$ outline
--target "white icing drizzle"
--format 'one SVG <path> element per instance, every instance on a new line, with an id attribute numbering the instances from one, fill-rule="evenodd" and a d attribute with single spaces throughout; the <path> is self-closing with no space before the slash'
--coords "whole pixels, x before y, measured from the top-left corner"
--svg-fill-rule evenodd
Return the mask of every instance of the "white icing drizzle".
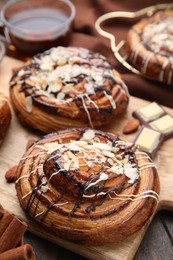
<path id="1" fill-rule="evenodd" d="M 22 201 L 24 199 L 32 193 L 32 191 L 29 192 L 22 197 Z"/>
<path id="2" fill-rule="evenodd" d="M 101 173 L 99 177 L 99 179 L 94 182 L 92 182 L 84 189 L 86 190 L 90 188 L 92 186 L 93 186 L 102 181 L 106 181 L 108 179 L 108 175 L 104 173 Z"/>
<path id="3" fill-rule="evenodd" d="M 142 46 L 142 44 L 141 42 L 138 46 L 134 46 L 132 49 L 132 53 L 131 54 L 130 59 L 132 62 L 132 64 L 135 64 L 136 62 L 136 60 L 138 56 L 138 54 Z"/>
<path id="4" fill-rule="evenodd" d="M 52 174 L 48 180 L 49 183 L 50 181 L 53 177 L 57 175 L 61 172 L 64 172 L 64 169 L 61 169 L 57 171 Z"/>
<path id="5" fill-rule="evenodd" d="M 155 163 L 147 163 L 149 164 L 145 164 L 142 166 L 138 166 L 140 167 L 140 171 L 144 170 L 148 168 L 155 168 L 157 167 L 153 164 Z"/>
<path id="6" fill-rule="evenodd" d="M 34 170 L 33 170 L 29 173 L 29 177 L 33 174 L 34 174 L 38 171 L 36 170 L 43 169 L 43 165 L 39 165 L 37 166 L 36 166 Z"/>
<path id="7" fill-rule="evenodd" d="M 146 56 L 143 60 L 143 66 L 141 70 L 143 74 L 144 73 L 145 75 L 148 65 L 149 62 L 152 57 L 153 56 L 155 55 L 151 52 L 150 52 L 147 57 Z"/>
<path id="8" fill-rule="evenodd" d="M 15 183 L 17 184 L 19 181 L 25 178 L 28 178 L 28 175 L 23 175 L 21 176 L 17 179 Z"/>
<path id="9" fill-rule="evenodd" d="M 80 96 L 81 100 L 82 100 L 83 106 L 88 118 L 89 123 L 92 129 L 93 128 L 94 128 L 90 115 L 90 114 L 85 103 L 83 96 Z"/>
<path id="10" fill-rule="evenodd" d="M 33 165 L 32 164 L 32 162 L 28 163 L 23 164 L 23 166 Z"/>
<path id="11" fill-rule="evenodd" d="M 67 200 L 66 202 L 62 203 L 58 203 L 54 204 L 54 207 L 60 207 L 69 203 Z"/>
<path id="12" fill-rule="evenodd" d="M 36 214 L 35 217 L 36 218 L 44 214 L 47 210 L 48 209 L 45 210 L 41 212 Z"/>
<path id="13" fill-rule="evenodd" d="M 70 202 L 63 202 L 65 203 L 54 204 L 53 207 L 60 207 L 65 205 L 69 203 Z M 46 213 L 47 209 L 41 212 L 36 214 L 35 217 L 36 218 Z"/>
<path id="14" fill-rule="evenodd" d="M 101 193 L 87 195 L 85 194 L 84 193 L 82 197 L 87 198 L 92 198 L 97 196 L 98 198 L 98 196 L 102 196 L 106 194 L 107 193 L 99 192 Z"/>
<path id="15" fill-rule="evenodd" d="M 105 95 L 108 99 L 109 100 L 111 105 L 113 109 L 116 109 L 116 104 L 112 96 L 113 95 L 109 95 L 105 92 L 107 91 L 103 91 Z"/>
<path id="16" fill-rule="evenodd" d="M 99 110 L 99 108 L 95 102 L 91 99 L 90 98 L 88 95 L 89 94 L 85 94 L 82 96 L 84 96 L 88 99 L 89 103 L 92 103 L 97 110 L 98 112 Z"/>
<path id="17" fill-rule="evenodd" d="M 38 153 L 33 155 L 29 155 L 25 157 L 23 157 L 19 160 L 22 161 L 30 158 L 37 157 L 39 155 L 47 153 L 43 151 L 44 152 L 40 152 Z"/>
<path id="18" fill-rule="evenodd" d="M 143 155 L 138 158 L 137 156 L 136 159 L 138 160 L 143 158 L 144 159 L 149 159 L 147 160 L 151 161 L 151 159 L 147 153 L 140 151 L 135 151 L 135 155 Z"/>
<path id="19" fill-rule="evenodd" d="M 56 154 L 52 156 L 47 159 L 48 161 L 58 156 L 56 155 L 58 154 Z"/>
<path id="20" fill-rule="evenodd" d="M 141 199 L 149 197 L 156 199 L 158 203 L 159 197 L 158 193 L 154 192 L 156 191 L 151 190 L 147 190 L 147 191 L 142 192 L 138 194 L 118 194 L 114 191 L 110 192 L 112 193 L 117 197 L 112 198 L 114 197 L 111 197 L 111 194 L 109 194 L 107 195 L 111 198 L 109 199 L 118 200 L 130 200 L 132 201 Z"/>
<path id="21" fill-rule="evenodd" d="M 167 66 L 169 63 L 169 59 L 166 59 L 162 66 L 162 67 L 159 77 L 159 81 L 161 81 L 162 82 L 164 78 L 164 76 L 165 70 Z"/>

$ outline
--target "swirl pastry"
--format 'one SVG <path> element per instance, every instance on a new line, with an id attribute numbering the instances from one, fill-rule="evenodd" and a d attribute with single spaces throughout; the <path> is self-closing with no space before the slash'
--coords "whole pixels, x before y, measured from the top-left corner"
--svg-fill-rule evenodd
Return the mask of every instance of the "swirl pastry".
<path id="1" fill-rule="evenodd" d="M 8 100 L 3 93 L 0 92 L 0 143 L 2 142 L 5 135 L 9 126 L 11 119 L 11 112 L 8 102 Z"/>
<path id="2" fill-rule="evenodd" d="M 157 81 L 166 83 L 169 85 L 173 85 L 173 61 L 172 57 L 173 53 L 173 44 L 172 46 L 173 38 L 173 10 L 167 10 L 158 12 L 149 18 L 143 19 L 136 24 L 129 30 L 126 43 L 127 51 L 129 54 L 129 60 L 133 66 L 139 70 L 143 75 L 149 78 Z"/>
<path id="3" fill-rule="evenodd" d="M 115 134 L 107 133 L 98 130 L 86 129 L 76 129 L 61 130 L 61 131 L 48 135 L 31 146 L 20 160 L 17 171 L 16 189 L 18 198 L 23 209 L 34 221 L 40 224 L 57 236 L 77 243 L 91 245 L 99 245 L 114 242 L 121 241 L 141 228 L 151 216 L 155 209 L 157 204 L 159 188 L 159 181 L 157 172 L 154 165 L 147 154 L 137 149 L 130 143 L 123 140 Z"/>
<path id="4" fill-rule="evenodd" d="M 33 57 L 32 62 L 15 73 L 11 80 L 11 98 L 13 106 L 17 114 L 22 121 L 35 128 L 47 133 L 60 129 L 72 127 L 85 127 L 90 125 L 92 127 L 98 127 L 103 125 L 109 123 L 111 119 L 125 111 L 127 106 L 129 97 L 127 88 L 117 72 L 112 69 L 106 58 L 99 54 L 95 53 L 83 48 L 67 47 L 56 47 Z"/>

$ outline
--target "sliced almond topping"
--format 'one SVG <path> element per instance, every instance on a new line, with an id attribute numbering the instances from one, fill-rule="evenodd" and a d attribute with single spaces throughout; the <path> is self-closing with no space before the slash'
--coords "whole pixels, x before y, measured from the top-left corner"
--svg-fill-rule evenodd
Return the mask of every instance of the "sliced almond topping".
<path id="1" fill-rule="evenodd" d="M 72 91 L 73 90 L 73 86 L 69 84 L 65 86 L 64 87 L 62 90 L 63 93 L 68 93 Z"/>
<path id="2" fill-rule="evenodd" d="M 111 165 L 115 164 L 114 163 L 112 159 L 110 158 L 108 158 L 108 163 Z"/>
<path id="3" fill-rule="evenodd" d="M 123 168 L 121 165 L 115 165 L 108 169 L 108 172 L 111 172 L 116 174 L 119 175 L 124 173 Z"/>
<path id="4" fill-rule="evenodd" d="M 92 161 L 87 161 L 87 164 L 89 168 L 92 168 L 94 165 Z"/>
<path id="5" fill-rule="evenodd" d="M 93 130 L 89 129 L 87 129 L 84 133 L 82 138 L 80 139 L 84 140 L 89 141 L 93 139 L 94 139 L 95 135 L 95 132 Z"/>
<path id="6" fill-rule="evenodd" d="M 103 151 L 103 154 L 108 157 L 113 158 L 115 156 L 114 153 L 107 151 Z"/>
<path id="7" fill-rule="evenodd" d="M 48 188 L 49 190 L 48 186 L 43 186 L 42 184 L 41 189 L 41 190 L 43 193 L 47 192 Z"/>
<path id="8" fill-rule="evenodd" d="M 47 154 L 50 154 L 57 150 L 61 149 L 63 145 L 58 143 L 59 142 L 54 142 L 52 143 L 44 144 L 45 147 L 47 151 Z"/>
<path id="9" fill-rule="evenodd" d="M 46 70 L 51 71 L 52 70 L 54 65 L 53 62 L 45 62 L 40 65 L 41 70 Z"/>
<path id="10" fill-rule="evenodd" d="M 82 148 L 76 144 L 74 143 L 70 143 L 68 147 L 70 150 L 77 151 L 81 151 Z"/>
<path id="11" fill-rule="evenodd" d="M 65 95 L 66 94 L 61 92 L 57 95 L 57 99 L 60 100 L 64 100 Z"/>
<path id="12" fill-rule="evenodd" d="M 75 168 L 79 168 L 79 162 L 77 157 L 70 151 L 67 152 L 69 158 L 72 160 L 72 163 Z"/>
<path id="13" fill-rule="evenodd" d="M 93 145 L 97 148 L 101 150 L 110 151 L 111 151 L 112 147 L 108 144 L 104 143 L 93 143 Z"/>
<path id="14" fill-rule="evenodd" d="M 67 63 L 67 59 L 59 59 L 57 62 L 58 66 L 62 66 L 66 64 Z"/>
<path id="15" fill-rule="evenodd" d="M 66 164 L 65 162 L 63 166 L 66 171 L 69 171 L 71 163 L 71 161 L 67 161 Z"/>
<path id="16" fill-rule="evenodd" d="M 135 168 L 130 167 L 129 169 L 128 167 L 126 168 L 125 166 L 124 171 L 125 175 L 130 179 L 134 181 L 137 177 L 138 175 L 137 169 Z"/>
<path id="17" fill-rule="evenodd" d="M 50 143 L 46 143 L 43 145 L 47 148 L 49 148 L 54 147 L 58 145 L 58 142 L 54 142 Z"/>

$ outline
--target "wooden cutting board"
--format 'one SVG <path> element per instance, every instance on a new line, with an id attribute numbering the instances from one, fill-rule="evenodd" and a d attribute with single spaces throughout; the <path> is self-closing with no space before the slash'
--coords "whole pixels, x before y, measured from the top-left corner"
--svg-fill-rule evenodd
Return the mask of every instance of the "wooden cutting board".
<path id="1" fill-rule="evenodd" d="M 148 223 L 137 233 L 120 243 L 94 247 L 80 246 L 63 240 L 49 234 L 27 219 L 18 202 L 15 189 L 14 184 L 7 184 L 4 175 L 7 169 L 17 164 L 25 150 L 27 140 L 35 138 L 36 139 L 41 136 L 35 131 L 28 130 L 20 124 L 13 113 L 12 121 L 6 137 L 0 148 L 0 203 L 5 208 L 27 222 L 28 223 L 30 232 L 44 238 L 84 256 L 90 259 L 103 259 L 107 260 L 116 259 L 117 260 L 132 259 L 138 248 L 149 225 Z M 173 138 L 163 143 L 154 160 L 159 172 L 161 185 L 160 200 L 158 206 L 158 210 L 163 209 L 173 210 Z M 112 121 L 111 124 L 103 129 L 115 133 L 122 134 L 122 130 L 127 121 L 132 117 L 132 112 L 138 108 L 147 104 L 149 102 L 133 97 L 131 97 L 127 113 L 120 118 L 116 122 Z M 0 66 L 0 91 L 1 91 L 8 95 L 8 83 L 12 73 L 12 68 L 14 68 L 22 65 L 22 62 L 5 56 Z M 125 136 L 129 141 L 133 139 L 136 134 Z M 173 115 L 173 109 L 164 108 L 172 115 Z"/>

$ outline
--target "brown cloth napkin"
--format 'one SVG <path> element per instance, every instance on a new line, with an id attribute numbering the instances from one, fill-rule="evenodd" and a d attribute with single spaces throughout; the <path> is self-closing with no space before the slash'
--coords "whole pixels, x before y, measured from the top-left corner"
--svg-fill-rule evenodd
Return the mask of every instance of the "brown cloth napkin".
<path id="1" fill-rule="evenodd" d="M 169 1 L 159 0 L 161 1 L 153 0 L 139 1 L 135 0 L 72 0 L 76 8 L 76 15 L 73 26 L 72 38 L 69 45 L 73 46 L 84 47 L 94 51 L 102 53 L 122 75 L 122 76 L 128 87 L 129 91 L 131 95 L 152 101 L 156 101 L 163 105 L 165 105 L 173 108 L 173 87 L 163 84 L 145 79 L 132 73 L 124 68 L 115 58 L 111 50 L 109 40 L 98 34 L 95 28 L 95 22 L 99 16 L 109 12 L 116 11 L 130 11 L 132 12 L 148 6 L 163 3 L 170 3 L 173 1 Z M 127 31 L 133 23 L 131 22 L 125 22 L 121 20 L 112 20 L 106 23 L 105 30 L 106 30 L 112 33 L 116 36 L 117 42 L 122 39 L 125 39 Z"/>

